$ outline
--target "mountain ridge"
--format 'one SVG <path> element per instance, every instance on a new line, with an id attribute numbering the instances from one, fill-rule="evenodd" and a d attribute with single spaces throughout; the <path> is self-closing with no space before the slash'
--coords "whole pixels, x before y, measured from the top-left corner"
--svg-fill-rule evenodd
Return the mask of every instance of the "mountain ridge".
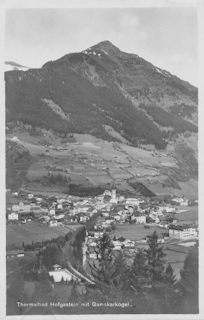
<path id="1" fill-rule="evenodd" d="M 67 54 L 59 59 L 47 62 L 40 69 L 31 69 L 24 71 L 5 72 L 6 94 L 7 122 L 20 121 L 36 126 L 40 126 L 66 133 L 74 132 L 83 133 L 90 133 L 108 140 L 114 140 L 104 128 L 108 125 L 134 145 L 141 143 L 153 144 L 158 148 L 164 148 L 167 143 L 166 139 L 172 138 L 176 134 L 182 132 L 197 132 L 197 126 L 192 115 L 197 114 L 197 89 L 190 84 L 172 75 L 167 71 L 156 67 L 152 64 L 136 55 L 123 52 L 109 41 L 103 41 L 81 52 Z M 152 105 L 160 113 L 161 109 L 164 118 L 170 118 L 174 124 L 174 118 L 178 117 L 177 127 L 168 133 L 163 131 L 147 116 L 148 110 Z M 175 115 L 176 106 L 182 107 L 185 117 L 179 113 Z M 191 124 L 188 119 L 195 122 Z"/>

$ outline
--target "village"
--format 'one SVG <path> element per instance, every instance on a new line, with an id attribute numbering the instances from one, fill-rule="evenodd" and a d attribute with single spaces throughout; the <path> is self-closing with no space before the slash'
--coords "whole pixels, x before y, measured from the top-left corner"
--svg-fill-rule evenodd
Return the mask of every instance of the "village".
<path id="1" fill-rule="evenodd" d="M 43 225 L 49 226 L 50 228 L 59 226 L 72 229 L 72 226 L 78 224 L 86 224 L 94 214 L 97 215 L 93 229 L 88 233 L 88 247 L 92 247 L 96 246 L 96 242 L 104 232 L 108 232 L 114 237 L 113 244 L 115 250 L 120 250 L 124 247 L 134 247 L 135 243 L 132 239 L 116 240 L 116 231 L 122 226 L 127 225 L 141 225 L 146 229 L 148 234 L 149 228 L 154 227 L 166 228 L 169 237 L 159 239 L 163 242 L 169 238 L 173 238 L 186 240 L 198 237 L 198 226 L 191 221 L 184 223 L 178 220 L 176 216 L 178 212 L 185 211 L 188 206 L 188 200 L 185 198 L 173 198 L 172 201 L 178 205 L 173 205 L 164 203 L 159 205 L 147 198 L 126 198 L 122 196 L 117 197 L 116 190 L 111 191 L 107 190 L 101 195 L 93 198 L 83 198 L 71 196 L 57 197 L 40 197 L 29 194 L 13 192 L 13 195 L 16 199 L 16 203 L 7 208 L 6 222 L 8 226 L 13 225 L 25 224 L 37 222 Z M 139 239 L 138 240 L 143 241 L 146 239 Z"/>
<path id="2" fill-rule="evenodd" d="M 53 240 L 54 232 L 60 232 L 56 235 L 66 236 L 69 232 L 74 232 L 84 225 L 86 229 L 86 235 L 82 247 L 82 265 L 84 272 L 79 271 L 68 260 L 66 266 L 59 263 L 53 263 L 46 271 L 52 286 L 52 294 L 59 296 L 63 302 L 62 292 L 69 291 L 73 283 L 76 283 L 78 292 L 85 293 L 85 283 L 94 284 L 94 280 L 89 266 L 99 262 L 98 245 L 105 232 L 110 237 L 113 255 L 117 256 L 121 251 L 124 255 L 127 265 L 131 266 L 135 255 L 139 248 L 145 249 L 148 245 L 148 239 L 155 229 L 158 234 L 158 241 L 165 251 L 168 262 L 172 263 L 176 277 L 180 278 L 180 271 L 188 252 L 188 247 L 193 246 L 198 238 L 198 226 L 197 221 L 178 220 L 177 215 L 181 212 L 186 212 L 190 203 L 186 198 L 175 197 L 171 199 L 171 204 L 162 203 L 147 197 L 136 197 L 128 198 L 117 194 L 116 188 L 111 190 L 105 190 L 103 194 L 93 197 L 78 197 L 69 195 L 59 196 L 48 196 L 28 193 L 21 191 L 12 193 L 12 200 L 10 204 L 7 203 L 6 219 L 7 229 L 7 245 L 6 249 L 7 275 L 11 276 L 15 269 L 15 262 L 21 261 L 22 267 L 28 264 L 33 266 L 29 272 L 30 276 L 24 282 L 24 288 L 28 290 L 30 298 L 37 287 L 31 276 L 42 272 L 42 266 L 37 253 L 43 252 L 49 239 Z M 8 289 L 11 284 L 8 280 Z"/>

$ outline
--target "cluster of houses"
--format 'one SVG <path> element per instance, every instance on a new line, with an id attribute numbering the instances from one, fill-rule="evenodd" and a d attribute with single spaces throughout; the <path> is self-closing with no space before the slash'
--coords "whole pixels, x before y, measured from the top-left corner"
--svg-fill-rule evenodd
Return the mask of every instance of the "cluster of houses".
<path id="1" fill-rule="evenodd" d="M 50 197 L 41 197 L 30 194 L 19 194 L 15 192 L 12 194 L 18 198 L 20 197 L 20 201 L 7 208 L 7 220 L 9 224 L 15 221 L 22 223 L 31 222 L 33 217 L 43 224 L 47 224 L 51 227 L 64 226 L 75 223 L 85 224 L 95 213 L 100 212 L 94 226 L 91 237 L 97 239 L 101 233 L 111 231 L 116 229 L 117 225 L 126 223 L 133 224 L 142 224 L 146 227 L 149 225 L 156 225 L 170 230 L 168 236 L 178 238 L 177 227 L 179 222 L 176 218 L 177 208 L 174 206 L 165 204 L 165 203 L 157 205 L 150 203 L 148 198 L 126 198 L 123 196 L 117 196 L 115 188 L 112 191 L 106 190 L 100 195 L 93 198 L 83 198 L 71 196 L 55 197 L 54 200 Z M 182 206 L 187 205 L 188 201 L 186 198 L 172 198 L 172 200 Z M 187 231 L 182 231 L 180 238 L 184 238 Z M 116 247 L 121 247 L 126 244 L 122 244 L 116 243 Z M 193 234 L 192 228 L 190 228 L 189 234 Z"/>
<path id="2" fill-rule="evenodd" d="M 98 258 L 98 254 L 96 249 L 97 247 L 97 243 L 100 239 L 103 234 L 103 232 L 95 232 L 97 233 L 88 232 L 88 235 L 86 239 L 85 248 L 85 252 L 84 252 L 86 256 L 84 258 L 84 262 L 85 262 L 87 258 L 92 259 L 96 259 Z M 130 240 L 125 238 L 121 236 L 117 238 L 115 236 L 111 242 L 111 244 L 113 251 L 121 251 L 121 250 L 130 252 L 132 253 L 137 251 L 135 250 L 137 250 L 135 241 Z"/>
<path id="3" fill-rule="evenodd" d="M 16 192 L 12 194 L 16 197 L 16 203 L 11 205 L 11 207 L 7 206 L 7 223 L 12 223 L 17 222 L 22 224 L 24 223 L 31 222 L 33 218 L 39 220 L 40 222 L 49 224 L 51 226 L 56 226 L 60 224 L 63 220 L 65 215 L 64 212 L 69 210 L 71 201 L 63 199 L 56 199 L 56 202 L 48 200 L 50 198 L 44 198 L 35 196 L 32 194 L 19 194 Z M 19 197 L 22 199 L 18 202 Z"/>

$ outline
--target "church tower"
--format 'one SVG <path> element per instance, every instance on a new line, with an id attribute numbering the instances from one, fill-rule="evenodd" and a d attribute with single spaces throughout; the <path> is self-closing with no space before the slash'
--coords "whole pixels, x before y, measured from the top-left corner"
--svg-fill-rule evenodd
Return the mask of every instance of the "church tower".
<path id="1" fill-rule="evenodd" d="M 112 189 L 111 201 L 109 202 L 113 203 L 117 203 L 116 190 L 117 189 Z"/>

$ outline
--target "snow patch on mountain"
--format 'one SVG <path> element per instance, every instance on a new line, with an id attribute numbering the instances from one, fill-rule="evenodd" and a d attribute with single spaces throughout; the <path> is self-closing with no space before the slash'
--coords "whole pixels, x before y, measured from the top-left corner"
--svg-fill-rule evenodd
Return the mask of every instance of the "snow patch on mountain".
<path id="1" fill-rule="evenodd" d="M 105 50 L 101 49 L 100 50 L 106 54 L 107 56 L 108 54 Z"/>
<path id="2" fill-rule="evenodd" d="M 4 65 L 4 72 L 11 71 L 25 71 L 29 70 L 29 68 L 18 64 L 14 62 L 5 62 Z"/>
<path id="3" fill-rule="evenodd" d="M 159 73 L 164 75 L 165 74 L 161 71 L 163 70 L 161 70 L 156 67 L 155 68 L 158 73 L 159 71 Z"/>

